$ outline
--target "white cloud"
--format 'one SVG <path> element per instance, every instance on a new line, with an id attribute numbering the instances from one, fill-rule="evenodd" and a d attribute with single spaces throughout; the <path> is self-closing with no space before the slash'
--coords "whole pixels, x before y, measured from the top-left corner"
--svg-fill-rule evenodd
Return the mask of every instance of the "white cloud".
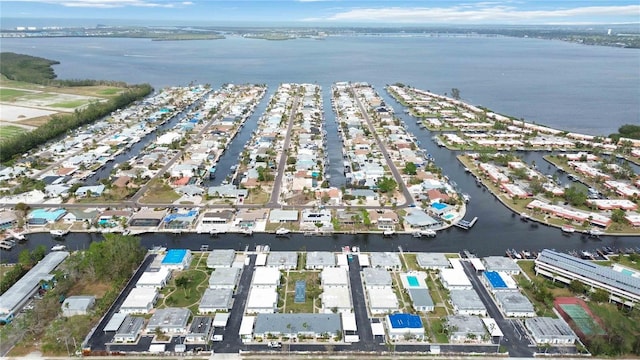
<path id="1" fill-rule="evenodd" d="M 498 4 L 493 2 L 483 2 L 485 3 L 466 4 L 449 7 L 409 7 L 357 8 L 336 13 L 323 19 L 316 18 L 304 20 L 313 21 L 324 20 L 344 22 L 374 22 L 397 23 L 463 23 L 467 24 L 478 23 L 510 23 L 514 24 L 568 22 L 594 22 L 594 19 L 602 19 L 606 22 L 620 17 L 627 21 L 640 18 L 640 5 L 608 6 L 592 6 L 564 9 L 542 10 L 526 10 Z"/>
<path id="2" fill-rule="evenodd" d="M 182 6 L 186 6 L 194 4 L 190 1 L 165 1 L 161 0 L 157 1 L 143 0 L 19 0 L 17 1 L 29 2 L 33 2 L 55 4 L 70 7 L 95 8 L 109 8 L 132 7 L 148 7 L 171 8 Z"/>

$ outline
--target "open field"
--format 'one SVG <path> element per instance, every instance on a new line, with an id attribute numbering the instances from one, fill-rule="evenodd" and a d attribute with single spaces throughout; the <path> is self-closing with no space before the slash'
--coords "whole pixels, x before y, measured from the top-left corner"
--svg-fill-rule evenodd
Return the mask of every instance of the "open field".
<path id="1" fill-rule="evenodd" d="M 37 117 L 48 116 L 58 113 L 57 111 L 48 110 L 29 107 L 12 105 L 2 104 L 2 112 L 0 115 L 0 120 L 9 122 L 13 122 L 35 118 Z"/>
<path id="2" fill-rule="evenodd" d="M 6 125 L 2 125 L 1 127 L 0 125 L 0 141 L 11 138 L 19 134 L 26 132 L 27 130 L 21 127 L 10 125 L 4 126 Z"/>
<path id="3" fill-rule="evenodd" d="M 17 98 L 28 94 L 30 92 L 21 90 L 4 88 L 0 88 L 0 101 L 13 101 Z"/>
<path id="4" fill-rule="evenodd" d="M 284 295 L 284 299 L 285 299 L 283 312 L 290 313 L 315 313 L 314 305 L 318 307 L 322 306 L 318 297 L 321 293 L 320 285 L 319 272 L 315 271 L 292 271 L 288 273 L 286 285 L 281 287 L 281 295 Z M 306 281 L 306 286 L 305 303 L 295 303 L 295 283 L 300 280 Z"/>

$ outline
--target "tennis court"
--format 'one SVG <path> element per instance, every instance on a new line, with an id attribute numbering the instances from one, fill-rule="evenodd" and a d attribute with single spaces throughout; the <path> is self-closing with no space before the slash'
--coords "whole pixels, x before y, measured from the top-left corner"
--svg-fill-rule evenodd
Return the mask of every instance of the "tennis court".
<path id="1" fill-rule="evenodd" d="M 580 330 L 583 334 L 588 335 L 602 335 L 606 333 L 593 318 L 578 304 L 559 304 L 560 308 L 566 313 Z"/>

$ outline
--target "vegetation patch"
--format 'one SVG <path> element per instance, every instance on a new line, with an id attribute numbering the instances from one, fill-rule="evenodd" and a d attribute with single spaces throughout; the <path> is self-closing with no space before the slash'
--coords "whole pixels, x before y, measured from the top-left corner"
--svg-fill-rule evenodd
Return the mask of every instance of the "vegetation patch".
<path id="1" fill-rule="evenodd" d="M 4 140 L 13 138 L 28 131 L 24 128 L 20 127 L 11 125 L 6 125 L 8 126 L 0 126 L 0 142 L 4 141 Z"/>
<path id="2" fill-rule="evenodd" d="M 179 194 L 175 192 L 171 186 L 165 183 L 160 179 L 154 179 L 149 183 L 149 187 L 140 202 L 147 203 L 171 203 L 175 201 L 180 198 Z"/>
<path id="3" fill-rule="evenodd" d="M 47 105 L 55 108 L 66 108 L 73 109 L 84 105 L 90 102 L 86 99 L 82 99 L 80 100 L 75 100 L 62 102 L 51 104 Z"/>
<path id="4" fill-rule="evenodd" d="M 21 90 L 4 88 L 0 88 L 0 101 L 8 102 L 13 101 L 19 97 L 23 96 L 30 93 L 30 92 L 25 91 Z"/>
<path id="5" fill-rule="evenodd" d="M 167 295 L 164 301 L 164 306 L 177 307 L 188 307 L 198 303 L 207 287 L 205 283 L 208 278 L 208 274 L 201 270 L 190 269 L 180 272 L 174 275 L 174 277 L 171 282 L 171 286 L 175 289 Z"/>
<path id="6" fill-rule="evenodd" d="M 284 304 L 285 308 L 283 312 L 290 313 L 312 313 L 316 312 L 314 306 L 314 301 L 316 306 L 321 306 L 320 296 L 322 292 L 320 285 L 320 281 L 319 272 L 315 271 L 288 271 L 286 286 L 281 287 L 281 295 L 285 300 Z M 295 283 L 300 280 L 305 281 L 306 284 L 305 303 L 295 303 Z"/>

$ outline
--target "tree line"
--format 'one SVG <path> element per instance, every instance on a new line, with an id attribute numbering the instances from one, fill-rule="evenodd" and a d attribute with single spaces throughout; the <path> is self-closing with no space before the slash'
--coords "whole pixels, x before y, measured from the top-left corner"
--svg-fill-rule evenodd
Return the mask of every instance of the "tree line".
<path id="1" fill-rule="evenodd" d="M 4 75 L 11 80 L 43 84 L 57 77 L 51 65 L 61 64 L 57 61 L 48 59 L 10 52 L 0 52 L 0 73 Z"/>

